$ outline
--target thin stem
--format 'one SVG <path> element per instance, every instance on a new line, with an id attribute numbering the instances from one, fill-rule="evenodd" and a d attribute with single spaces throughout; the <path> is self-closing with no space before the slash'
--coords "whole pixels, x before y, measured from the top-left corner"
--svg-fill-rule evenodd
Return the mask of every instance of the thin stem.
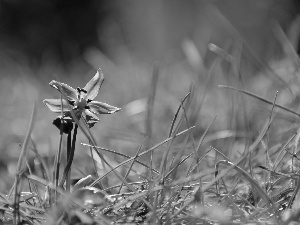
<path id="1" fill-rule="evenodd" d="M 77 123 L 76 122 L 73 134 L 71 150 L 68 159 L 67 164 L 64 170 L 63 176 L 59 185 L 61 187 L 63 186 L 65 179 L 66 181 L 66 190 L 69 191 L 70 191 L 70 177 L 71 176 L 67 175 L 71 173 L 71 166 L 73 161 L 75 150 L 76 139 L 78 127 Z"/>
<path id="2" fill-rule="evenodd" d="M 58 186 L 59 176 L 60 160 L 62 144 L 63 132 L 64 125 L 63 120 L 64 119 L 63 112 L 63 106 L 62 95 L 60 95 L 61 105 L 61 112 L 60 134 L 60 138 L 58 148 L 54 161 L 53 179 L 56 189 Z M 54 202 L 56 203 L 57 197 L 57 193 L 55 188 L 54 193 L 55 198 Z M 52 201 L 52 196 L 50 196 L 50 205 Z M 53 193 L 53 190 L 50 192 Z"/>
<path id="3" fill-rule="evenodd" d="M 54 165 L 53 176 L 54 182 L 56 189 L 58 186 L 59 174 L 60 166 L 61 150 L 62 145 L 63 133 L 60 133 L 60 136 L 59 145 L 55 158 Z M 57 193 L 56 190 L 53 190 L 55 198 L 54 202 L 56 202 L 57 197 Z M 51 197 L 50 200 L 51 201 L 52 201 Z"/>
<path id="4" fill-rule="evenodd" d="M 72 146 L 71 142 L 72 144 L 71 133 L 71 129 L 68 133 L 67 142 L 67 162 L 69 162 L 70 157 L 72 150 Z M 70 171 L 68 171 L 66 175 L 66 182 L 67 180 L 66 189 L 67 192 L 70 191 L 70 183 L 68 182 L 70 179 Z"/>

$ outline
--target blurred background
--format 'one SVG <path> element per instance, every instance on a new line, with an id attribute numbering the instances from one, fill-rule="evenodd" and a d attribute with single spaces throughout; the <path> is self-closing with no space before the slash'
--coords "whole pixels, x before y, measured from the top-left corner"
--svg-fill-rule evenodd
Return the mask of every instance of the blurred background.
<path id="1" fill-rule="evenodd" d="M 73 87 L 83 87 L 92 78 L 99 67 L 104 71 L 105 81 L 96 100 L 122 108 L 122 111 L 112 115 L 100 115 L 100 122 L 91 129 L 99 145 L 133 156 L 141 144 L 151 146 L 167 138 L 173 117 L 181 101 L 191 88 L 194 90 L 187 113 L 190 125 L 196 125 L 193 134 L 197 141 L 214 117 L 218 116 L 211 129 L 211 139 L 219 139 L 212 144 L 216 147 L 222 146 L 222 151 L 231 154 L 236 145 L 245 146 L 251 137 L 255 137 L 270 114 L 271 107 L 238 93 L 218 88 L 219 83 L 228 85 L 254 92 L 273 101 L 277 90 L 279 91 L 277 102 L 297 110 L 299 90 L 299 66 L 300 2 L 296 0 L 267 0 L 263 1 L 237 0 L 223 0 L 114 1 L 97 0 L 76 1 L 0 0 L 0 125 L 0 178 L 0 190 L 5 190 L 13 183 L 13 176 L 21 145 L 29 123 L 30 113 L 35 101 L 38 109 L 31 143 L 46 160 L 49 166 L 53 165 L 53 157 L 58 146 L 59 132 L 52 124 L 55 114 L 51 112 L 43 105 L 42 100 L 46 98 L 59 98 L 59 93 L 47 85 L 54 79 L 66 83 Z M 80 135 L 74 163 L 73 177 L 80 177 L 91 172 L 88 149 L 79 143 L 88 141 Z M 278 110 L 278 122 L 281 126 L 274 137 L 277 141 L 283 139 L 288 132 L 294 132 L 297 127 L 297 117 Z M 158 67 L 157 85 L 151 85 L 154 66 Z M 153 105 L 148 111 L 147 100 L 156 91 Z M 172 155 L 181 148 L 181 138 L 172 149 Z M 146 129 L 146 119 L 151 110 L 150 129 Z M 33 152 L 29 152 L 29 161 L 34 158 Z M 162 146 L 156 155 L 157 159 L 163 150 Z M 125 160 L 109 155 L 117 161 Z M 187 124 L 183 124 L 180 129 L 188 128 Z M 186 154 L 194 150 L 189 146 Z"/>

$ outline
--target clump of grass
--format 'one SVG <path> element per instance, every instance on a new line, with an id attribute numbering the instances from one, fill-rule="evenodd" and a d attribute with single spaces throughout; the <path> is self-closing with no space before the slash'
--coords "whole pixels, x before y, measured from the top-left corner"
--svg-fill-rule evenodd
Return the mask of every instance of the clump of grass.
<path id="1" fill-rule="evenodd" d="M 6 223 L 19 224 L 101 224 L 124 223 L 139 224 L 143 223 L 157 224 L 286 224 L 299 221 L 299 198 L 298 193 L 300 188 L 299 177 L 295 160 L 299 160 L 296 151 L 299 141 L 299 131 L 290 135 L 285 143 L 277 147 L 277 143 L 270 145 L 271 127 L 276 119 L 276 110 L 280 109 L 298 116 L 300 115 L 293 110 L 276 103 L 277 96 L 271 101 L 242 89 L 226 86 L 220 86 L 254 98 L 272 106 L 270 116 L 265 118 L 266 122 L 256 136 L 248 140 L 249 145 L 245 145 L 243 151 L 227 154 L 212 145 L 224 137 L 224 133 L 212 130 L 218 117 L 216 114 L 203 132 L 196 136 L 193 131 L 195 127 L 190 120 L 190 115 L 195 116 L 202 106 L 206 92 L 201 94 L 192 84 L 187 94 L 183 97 L 171 122 L 169 131 L 161 142 L 154 144 L 152 127 L 153 111 L 159 74 L 159 70 L 155 66 L 147 108 L 145 139 L 133 156 L 97 145 L 91 128 L 99 121 L 95 114 L 113 114 L 121 109 L 104 103 L 93 101 L 105 79 L 100 69 L 85 87 L 76 90 L 65 84 L 55 81 L 50 82 L 51 86 L 59 91 L 61 98 L 54 100 L 48 99 L 44 101 L 50 110 L 60 114 L 53 122 L 58 129 L 58 147 L 52 172 L 46 165 L 36 149 L 31 149 L 41 164 L 41 175 L 33 173 L 25 155 L 29 149 L 28 144 L 33 127 L 36 111 L 34 107 L 29 126 L 21 151 L 16 172 L 15 182 L 9 194 L 0 194 L 1 220 Z M 76 137 L 78 132 L 82 132 L 86 138 L 86 143 L 81 143 L 81 147 L 85 147 L 91 151 L 91 164 L 94 168 L 94 174 L 87 174 L 73 184 L 70 176 L 76 147 Z M 210 49 L 233 65 L 235 73 L 239 73 L 237 64 L 233 57 L 224 50 L 212 44 Z M 63 153 L 62 142 L 63 138 L 67 138 L 67 164 L 62 168 L 61 157 Z M 125 159 L 119 163 L 104 156 L 107 152 Z M 237 132 L 226 132 L 225 137 L 241 138 Z M 93 157 L 96 153 L 102 164 L 102 172 Z M 292 162 L 290 169 L 282 165 Z M 141 160 L 142 156 L 147 156 L 149 161 Z M 117 183 L 111 186 L 109 180 L 113 180 Z M 138 177 L 138 181 L 132 179 L 131 175 Z M 155 161 L 157 154 L 161 160 Z M 171 149 L 180 148 L 174 153 Z M 209 83 L 210 75 L 205 82 Z M 190 111 L 195 108 L 197 112 Z"/>

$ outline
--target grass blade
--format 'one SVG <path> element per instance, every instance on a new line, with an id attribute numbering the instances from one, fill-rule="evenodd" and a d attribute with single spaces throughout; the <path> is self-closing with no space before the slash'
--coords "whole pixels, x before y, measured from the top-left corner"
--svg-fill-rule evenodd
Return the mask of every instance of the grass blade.
<path id="1" fill-rule="evenodd" d="M 145 121 L 145 125 L 146 141 L 145 148 L 148 149 L 150 148 L 152 140 L 152 124 L 154 108 L 154 104 L 157 86 L 158 79 L 159 75 L 159 69 L 157 64 L 155 64 L 153 68 L 152 79 L 151 84 L 150 91 L 147 103 L 147 112 Z M 153 168 L 153 152 L 150 152 L 150 167 Z M 151 174 L 150 178 L 151 176 L 152 178 L 152 170 L 150 170 Z"/>
<path id="2" fill-rule="evenodd" d="M 30 122 L 24 141 L 22 145 L 22 147 L 18 162 L 17 164 L 16 173 L 14 185 L 14 210 L 13 223 L 14 225 L 18 225 L 20 222 L 19 206 L 20 194 L 21 189 L 20 188 L 21 185 L 19 183 L 22 178 L 21 176 L 22 174 L 22 168 L 24 160 L 26 156 L 27 146 L 30 139 L 30 136 L 34 126 L 34 121 L 36 114 L 36 104 L 34 103 L 31 115 Z"/>
<path id="3" fill-rule="evenodd" d="M 81 143 L 84 146 L 94 147 L 100 150 L 106 151 L 117 155 L 122 156 L 128 159 L 132 158 L 131 157 L 125 154 L 112 150 L 98 146 L 93 146 L 89 144 Z M 150 170 L 151 170 L 151 169 L 149 166 L 142 162 L 136 159 L 135 161 L 139 164 L 145 167 Z M 159 171 L 158 171 L 154 169 L 153 170 L 152 168 L 152 173 L 153 171 L 154 173 L 159 174 Z"/>
<path id="4" fill-rule="evenodd" d="M 131 164 L 125 176 L 124 175 L 124 180 L 126 180 L 132 168 L 134 163 L 136 160 L 136 159 L 138 156 L 142 148 L 142 147 L 141 145 L 136 153 L 137 154 L 133 157 L 135 158 L 133 159 Z M 123 186 L 124 182 L 122 182 L 119 189 L 118 194 L 119 194 Z"/>
<path id="5" fill-rule="evenodd" d="M 219 85 L 219 87 L 224 88 L 231 89 L 236 91 L 241 92 L 247 95 L 255 98 L 259 100 L 269 104 L 272 105 L 273 105 L 273 101 L 268 100 L 262 97 L 247 91 L 243 90 L 228 86 L 224 85 Z M 275 103 L 274 105 L 279 108 L 286 111 L 298 116 L 299 118 L 300 116 L 300 114 L 288 108 L 281 105 Z"/>

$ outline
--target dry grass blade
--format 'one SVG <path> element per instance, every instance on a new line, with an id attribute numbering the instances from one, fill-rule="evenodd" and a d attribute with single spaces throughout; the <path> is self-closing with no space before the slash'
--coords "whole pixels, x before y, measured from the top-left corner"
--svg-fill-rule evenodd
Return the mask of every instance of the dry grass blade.
<path id="1" fill-rule="evenodd" d="M 157 64 L 156 63 L 153 67 L 153 69 L 151 85 L 150 91 L 147 103 L 147 113 L 145 121 L 145 125 L 146 141 L 145 148 L 148 149 L 150 148 L 152 140 L 152 124 L 154 108 L 154 102 L 156 94 L 157 85 L 159 74 L 159 69 Z M 153 152 L 151 152 L 150 155 L 150 159 L 151 169 L 153 166 Z M 151 176 L 152 178 L 152 173 Z"/>
<path id="2" fill-rule="evenodd" d="M 276 102 L 278 94 L 278 91 L 277 91 L 275 96 L 274 99 L 271 111 L 269 118 L 269 124 L 267 130 L 266 134 L 267 133 L 266 137 L 267 135 L 267 146 L 269 141 L 269 137 L 268 133 L 270 132 L 268 132 L 270 128 L 272 119 L 274 118 L 272 118 L 274 110 L 274 109 Z M 266 149 L 266 164 L 268 163 L 270 168 L 272 167 L 272 163 L 270 157 L 268 149 L 268 146 Z"/>
<path id="3" fill-rule="evenodd" d="M 293 179 L 295 178 L 291 175 L 279 172 L 275 172 L 268 168 L 260 165 L 261 166 L 257 166 L 260 168 L 274 174 L 286 177 L 287 178 Z"/>
<path id="4" fill-rule="evenodd" d="M 164 179 L 167 179 L 169 175 L 170 175 L 183 163 L 189 158 L 195 154 L 195 152 L 192 152 L 179 162 L 165 175 Z"/>
<path id="5" fill-rule="evenodd" d="M 91 146 L 90 145 L 89 149 L 92 160 L 95 173 L 96 176 L 98 177 L 99 176 L 97 168 L 96 161 L 94 158 L 93 147 Z"/>
<path id="6" fill-rule="evenodd" d="M 42 167 L 42 170 L 45 171 L 46 176 L 47 180 L 50 180 L 50 173 L 48 168 L 46 164 L 44 159 L 43 158 L 38 152 L 35 144 L 34 143 L 34 147 L 29 150 L 32 150 L 36 155 L 36 156 L 41 163 Z"/>
<path id="7" fill-rule="evenodd" d="M 170 130 L 169 135 L 173 133 L 173 127 L 180 109 L 181 109 L 182 107 L 183 111 L 182 117 L 175 130 L 176 130 L 176 133 L 179 128 L 180 128 L 181 122 L 184 119 L 186 122 L 187 127 L 191 127 L 190 126 L 186 113 L 186 110 L 183 104 L 186 99 L 190 96 L 191 92 L 189 92 L 184 98 L 181 102 L 179 107 L 172 122 L 172 125 Z M 159 182 L 164 183 L 164 179 L 167 167 L 167 161 L 169 153 L 171 149 L 171 147 L 173 140 L 169 143 L 169 144 L 166 151 L 163 154 L 160 166 L 161 180 L 161 181 Z M 187 142 L 187 138 L 186 136 L 185 143 Z M 194 142 L 192 142 L 193 146 L 194 146 Z M 196 147 L 194 147 L 194 151 L 196 151 L 195 148 Z M 182 154 L 182 151 L 181 152 Z"/>
<path id="8" fill-rule="evenodd" d="M 225 159 L 229 161 L 231 160 L 227 157 L 227 156 L 217 149 L 211 146 L 210 147 L 211 149 L 215 151 L 219 154 Z"/>
<path id="9" fill-rule="evenodd" d="M 196 164 L 194 168 L 192 170 L 191 167 L 193 165 L 189 165 L 191 166 L 189 167 L 187 175 L 191 173 L 196 167 L 197 169 L 197 167 L 201 161 L 202 160 L 199 160 L 197 156 L 201 146 L 209 130 L 218 116 L 217 114 L 212 120 L 204 132 L 200 139 L 196 148 L 195 153 L 194 159 Z M 199 168 L 198 171 L 196 172 L 199 172 Z M 202 158 L 203 160 L 203 157 Z"/>
<path id="10" fill-rule="evenodd" d="M 192 152 L 183 159 L 171 169 L 165 177 L 165 179 L 178 167 L 185 161 L 193 155 L 194 155 L 194 152 Z M 208 150 L 199 160 L 200 163 L 207 155 L 212 149 L 212 148 Z M 191 172 L 196 168 L 196 164 L 191 170 Z"/>
<path id="11" fill-rule="evenodd" d="M 201 137 L 198 144 L 196 148 L 197 152 L 198 152 L 201 146 L 201 145 L 203 142 L 209 130 L 214 122 L 218 116 L 219 115 L 215 115 L 211 122 L 210 123 Z"/>
<path id="12" fill-rule="evenodd" d="M 275 171 L 277 167 L 278 167 L 280 163 L 283 159 L 285 155 L 285 153 L 281 158 L 280 160 L 279 158 L 280 156 L 283 151 L 286 150 L 286 153 L 289 151 L 286 149 L 289 144 L 296 136 L 296 134 L 295 134 L 293 135 L 289 138 L 289 139 L 284 145 L 278 154 L 274 162 L 273 171 Z"/>
<path id="13" fill-rule="evenodd" d="M 249 148 L 249 153 L 252 153 L 256 148 L 263 138 L 268 130 L 268 128 L 270 124 L 271 122 L 273 122 L 268 120 L 265 124 L 262 130 L 259 135 L 254 142 L 253 142 Z"/>
<path id="14" fill-rule="evenodd" d="M 227 156 L 217 149 L 211 146 L 210 147 L 211 149 L 215 151 L 222 156 L 225 160 L 230 161 L 230 160 Z M 219 187 L 219 180 L 218 182 L 217 180 L 216 185 L 217 194 L 220 194 Z M 217 165 L 215 165 L 216 170 L 215 174 L 215 178 L 218 174 L 218 172 Z M 221 179 L 223 179 L 222 177 Z M 225 187 L 226 189 L 226 186 Z"/>
<path id="15" fill-rule="evenodd" d="M 172 121 L 168 137 L 171 137 L 173 132 L 173 129 L 179 113 L 181 108 L 182 108 L 183 104 L 187 98 L 188 98 L 191 93 L 190 91 L 181 101 L 181 103 L 177 109 L 177 110 Z"/>
<path id="16" fill-rule="evenodd" d="M 186 110 L 185 107 L 189 107 L 191 103 L 193 97 L 194 91 L 193 85 L 191 84 L 189 93 L 185 96 L 178 108 L 174 116 L 171 126 L 169 134 L 169 137 L 171 137 L 173 133 L 177 133 L 180 128 L 181 127 L 184 120 L 186 121 L 186 126 L 190 128 L 190 122 L 189 124 L 188 118 L 186 114 Z M 174 162 L 178 162 L 182 157 L 187 147 L 189 138 L 191 138 L 192 145 L 195 153 L 196 149 L 194 142 L 194 138 L 192 132 L 189 132 L 189 135 L 186 135 L 182 145 L 182 150 L 177 152 L 177 153 L 173 158 L 171 162 L 168 166 L 168 169 L 165 170 L 168 171 L 172 168 Z M 174 126 L 180 110 L 182 107 L 183 111 L 183 112 L 181 117 L 174 130 Z M 176 176 L 176 169 L 174 174 L 173 172 L 173 176 Z M 168 146 L 168 152 L 170 149 L 171 145 Z M 164 180 L 165 175 L 162 176 L 163 180 Z M 184 103 L 185 101 L 185 105 L 184 107 Z"/>
<path id="17" fill-rule="evenodd" d="M 250 92 L 243 90 L 228 86 L 224 85 L 219 85 L 219 87 L 224 88 L 231 89 L 236 91 L 241 92 L 245 94 L 255 98 L 259 100 L 269 104 L 273 106 L 273 101 L 268 100 L 264 98 Z M 281 109 L 291 113 L 298 116 L 299 118 L 300 116 L 300 114 L 290 109 L 278 104 L 274 104 L 277 107 Z"/>
<path id="18" fill-rule="evenodd" d="M 172 157 L 172 160 L 167 170 L 169 175 L 172 174 L 172 176 L 168 178 L 171 179 L 175 179 L 177 173 L 178 167 L 180 165 L 179 163 L 183 160 L 181 160 L 183 156 L 186 149 L 187 149 L 188 143 L 189 135 L 186 135 L 183 142 L 181 151 L 178 151 L 175 156 Z M 166 179 L 167 175 L 166 175 L 164 179 Z M 195 152 L 194 150 L 193 155 Z M 170 174 L 171 169 L 172 171 Z M 194 148 L 194 143 L 193 146 Z M 175 167 L 174 165 L 175 163 Z M 176 166 L 177 164 L 178 166 Z"/>
<path id="19" fill-rule="evenodd" d="M 14 214 L 13 221 L 14 225 L 15 225 L 19 224 L 20 220 L 19 210 L 19 206 L 20 194 L 21 188 L 19 188 L 19 182 L 22 178 L 21 177 L 22 172 L 23 160 L 25 159 L 26 155 L 27 147 L 29 139 L 30 141 L 30 136 L 34 125 L 34 121 L 36 114 L 36 104 L 34 103 L 31 115 L 30 122 L 24 141 L 22 145 L 22 147 L 18 162 L 17 164 L 16 173 L 14 185 Z"/>
<path id="20" fill-rule="evenodd" d="M 223 139 L 233 137 L 240 137 L 245 138 L 245 133 L 241 132 L 237 132 L 229 130 L 225 130 L 223 131 L 218 131 L 212 134 L 207 134 L 205 140 L 204 138 L 203 143 L 207 143 L 215 140 Z"/>

